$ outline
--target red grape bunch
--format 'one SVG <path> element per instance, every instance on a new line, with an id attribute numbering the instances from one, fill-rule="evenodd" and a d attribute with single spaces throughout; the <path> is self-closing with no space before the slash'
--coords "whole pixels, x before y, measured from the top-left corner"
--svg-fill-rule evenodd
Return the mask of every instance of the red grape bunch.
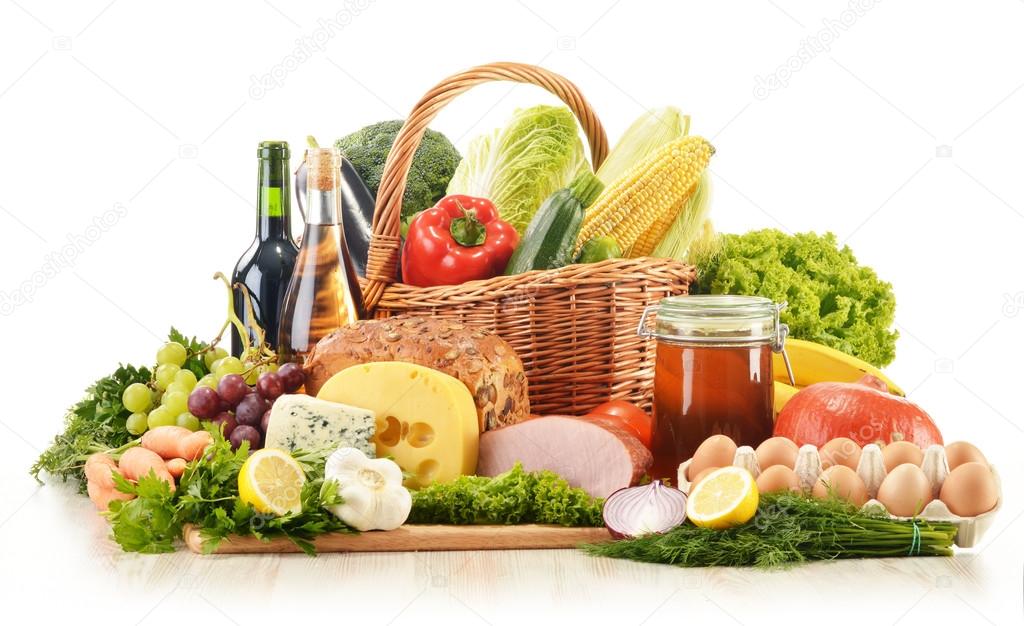
<path id="1" fill-rule="evenodd" d="M 273 402 L 283 393 L 293 393 L 303 385 L 304 377 L 301 367 L 294 363 L 286 363 L 275 372 L 264 372 L 259 375 L 254 386 L 250 387 L 240 373 L 229 373 L 221 376 L 215 387 L 208 385 L 197 385 L 188 397 L 188 411 L 200 419 L 219 425 L 224 435 L 236 450 L 245 441 L 249 442 L 250 450 L 260 449 L 263 445 Z"/>

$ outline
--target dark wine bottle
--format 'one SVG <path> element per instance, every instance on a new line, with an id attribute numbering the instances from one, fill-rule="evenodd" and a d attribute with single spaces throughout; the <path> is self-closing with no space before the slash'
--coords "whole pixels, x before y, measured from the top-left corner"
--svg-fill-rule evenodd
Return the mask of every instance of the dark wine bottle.
<path id="1" fill-rule="evenodd" d="M 258 147 L 259 171 L 256 238 L 238 261 L 233 274 L 233 283 L 240 283 L 246 286 L 252 298 L 254 320 L 248 319 L 243 295 L 239 289 L 235 291 L 234 310 L 239 317 L 250 329 L 254 321 L 265 331 L 265 341 L 271 346 L 276 346 L 282 305 L 298 252 L 298 248 L 291 234 L 290 154 L 287 141 L 262 141 Z M 232 326 L 232 354 L 238 356 L 244 347 L 236 330 Z"/>

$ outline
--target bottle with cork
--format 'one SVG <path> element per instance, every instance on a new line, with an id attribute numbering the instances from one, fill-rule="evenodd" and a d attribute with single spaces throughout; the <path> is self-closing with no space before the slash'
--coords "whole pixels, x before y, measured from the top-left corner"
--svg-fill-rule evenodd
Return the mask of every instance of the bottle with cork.
<path id="1" fill-rule="evenodd" d="M 301 363 L 305 356 L 322 337 L 363 317 L 364 309 L 357 277 L 346 247 L 342 215 L 341 157 L 335 148 L 309 148 L 305 155 L 307 171 L 307 194 L 304 231 L 295 265 L 284 300 L 278 337 L 278 353 L 282 360 Z"/>

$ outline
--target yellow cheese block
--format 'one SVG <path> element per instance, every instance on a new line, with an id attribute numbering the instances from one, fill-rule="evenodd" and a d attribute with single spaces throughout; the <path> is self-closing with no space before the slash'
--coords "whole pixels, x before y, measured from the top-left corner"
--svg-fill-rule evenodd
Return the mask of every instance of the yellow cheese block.
<path id="1" fill-rule="evenodd" d="M 391 456 L 411 477 L 404 482 L 410 488 L 424 487 L 434 482 L 445 482 L 475 471 L 478 451 L 479 429 L 476 409 L 470 392 L 461 381 L 442 372 L 418 365 L 400 362 L 376 362 L 352 366 L 335 374 L 319 390 L 317 398 L 372 410 L 376 416 L 376 432 L 374 439 L 377 457 Z"/>

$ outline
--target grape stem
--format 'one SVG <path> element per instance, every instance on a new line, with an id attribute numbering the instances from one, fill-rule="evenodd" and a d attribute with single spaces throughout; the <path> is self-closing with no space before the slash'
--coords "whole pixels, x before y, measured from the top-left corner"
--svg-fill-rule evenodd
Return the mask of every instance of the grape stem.
<path id="1" fill-rule="evenodd" d="M 245 285 L 238 283 L 231 284 L 222 272 L 216 272 L 212 278 L 222 280 L 227 289 L 228 295 L 227 318 L 214 340 L 210 343 L 210 348 L 216 345 L 222 338 L 229 325 L 233 325 L 245 344 L 240 359 L 246 363 L 256 361 L 258 365 L 276 362 L 277 356 L 273 349 L 265 343 L 265 331 L 256 321 L 250 292 Z M 239 289 L 242 294 L 247 318 L 251 324 L 247 326 L 236 314 L 234 308 L 234 289 Z M 252 329 L 251 335 L 248 328 Z"/>
<path id="2" fill-rule="evenodd" d="M 270 357 L 266 357 L 256 362 L 252 363 L 250 367 L 243 371 L 242 376 L 244 377 L 256 370 L 260 367 L 274 363 L 276 363 L 277 359 L 276 355 Z"/>

